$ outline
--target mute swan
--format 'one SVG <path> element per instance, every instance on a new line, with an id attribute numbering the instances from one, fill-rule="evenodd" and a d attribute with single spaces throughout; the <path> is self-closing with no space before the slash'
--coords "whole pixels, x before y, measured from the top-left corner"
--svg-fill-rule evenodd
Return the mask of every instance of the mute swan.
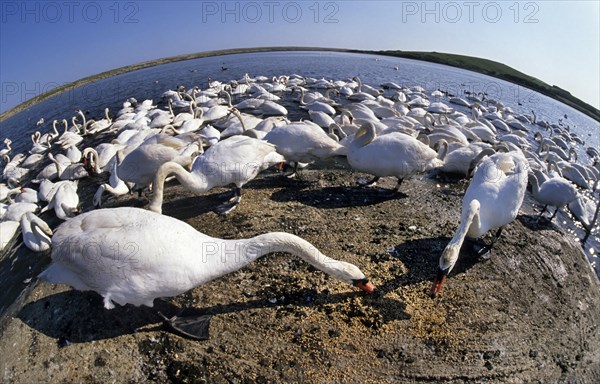
<path id="1" fill-rule="evenodd" d="M 113 167 L 109 178 L 109 182 L 103 184 L 99 186 L 93 198 L 93 203 L 95 207 L 100 207 L 102 203 L 102 196 L 105 191 L 109 192 L 114 196 L 119 196 L 124 195 L 130 192 L 129 186 L 125 182 L 119 178 L 118 173 L 117 163 L 113 161 L 112 167 Z"/>
<path id="2" fill-rule="evenodd" d="M 275 151 L 275 146 L 264 141 L 244 136 L 234 136 L 217 143 L 208 149 L 194 161 L 191 172 L 187 172 L 181 165 L 171 162 L 164 163 L 158 170 L 154 179 L 153 197 L 148 209 L 161 214 L 165 179 L 170 175 L 174 175 L 183 186 L 196 193 L 202 193 L 219 186 L 235 185 L 233 190 L 234 196 L 228 203 L 222 205 L 217 209 L 220 214 L 226 214 L 235 209 L 241 200 L 241 188 L 248 182 L 256 177 L 258 173 L 272 165 L 285 161 L 285 159 Z"/>
<path id="3" fill-rule="evenodd" d="M 2 157 L 6 163 L 3 171 L 2 176 L 5 180 L 14 180 L 19 182 L 29 173 L 29 169 L 21 167 L 20 164 L 22 162 L 22 158 L 21 161 L 16 154 L 11 161 L 7 154 Z"/>
<path id="4" fill-rule="evenodd" d="M 192 161 L 192 157 L 199 149 L 197 144 L 187 141 L 180 137 L 173 137 L 163 134 L 159 134 L 151 137 L 138 147 L 127 155 L 118 165 L 118 175 L 124 181 L 136 184 L 134 188 L 140 191 L 150 185 L 159 167 L 168 161 L 174 161 L 184 166 L 189 166 Z"/>
<path id="5" fill-rule="evenodd" d="M 466 237 L 479 238 L 493 228 L 499 228 L 491 244 L 482 248 L 478 253 L 483 255 L 489 252 L 494 244 L 500 236 L 504 226 L 514 221 L 522 204 L 527 185 L 528 163 L 522 154 L 514 152 L 499 153 L 484 159 L 477 168 L 472 180 L 464 195 L 462 207 L 461 222 L 454 236 L 444 250 L 440 258 L 435 278 L 430 292 L 433 297 L 439 294 L 447 276 L 454 266 L 459 256 L 460 249 Z"/>
<path id="6" fill-rule="evenodd" d="M 22 167 L 31 169 L 32 168 L 41 162 L 41 161 L 44 157 L 44 154 L 36 153 L 32 154 L 30 154 L 21 165 Z"/>
<path id="7" fill-rule="evenodd" d="M 309 121 L 297 122 L 272 129 L 264 138 L 267 142 L 275 145 L 277 152 L 284 156 L 287 161 L 295 162 L 308 163 L 312 162 L 316 160 L 336 156 L 346 156 L 347 149 L 331 138 L 317 125 Z M 296 173 L 297 167 L 296 163 L 294 174 Z"/>
<path id="8" fill-rule="evenodd" d="M 335 122 L 332 117 L 325 113 L 326 112 L 318 111 L 312 111 L 312 109 L 309 113 L 310 119 L 316 124 L 322 128 L 327 128 L 332 124 L 336 123 Z"/>
<path id="9" fill-rule="evenodd" d="M 597 219 L 597 214 L 600 205 L 600 201 L 595 203 L 592 199 L 580 194 L 579 193 L 577 198 L 569 203 L 568 206 L 569 209 L 586 230 L 586 231 L 590 232 L 595 224 Z"/>
<path id="10" fill-rule="evenodd" d="M 20 222 L 23 238 L 23 242 L 28 248 L 34 252 L 44 252 L 51 248 L 51 239 L 53 232 L 47 224 L 33 213 L 28 212 L 21 218 Z"/>
<path id="11" fill-rule="evenodd" d="M 400 186 L 402 181 L 405 177 L 430 170 L 443 164 L 437 153 L 427 145 L 412 137 L 401 133 L 393 132 L 377 137 L 373 124 L 368 122 L 363 124 L 355 136 L 348 149 L 347 159 L 351 167 L 357 171 L 369 173 L 375 176 L 370 182 L 358 182 L 362 185 L 374 184 L 380 177 L 395 176 L 398 180 L 396 191 Z"/>
<path id="12" fill-rule="evenodd" d="M 103 143 L 94 148 L 90 148 L 92 147 L 85 148 L 83 152 L 84 164 L 90 165 L 95 174 L 100 174 L 106 171 L 106 168 L 110 168 L 112 163 L 116 163 L 115 157 L 119 146 L 115 144 L 109 143 Z"/>
<path id="13" fill-rule="evenodd" d="M 33 144 L 32 147 L 29 152 L 31 154 L 42 154 L 49 150 L 51 146 L 51 140 L 52 140 L 50 136 L 46 136 L 45 140 L 41 140 L 39 131 L 38 131 L 33 134 L 32 135 L 32 140 Z"/>
<path id="14" fill-rule="evenodd" d="M 2 202 L 7 199 L 7 197 L 13 193 L 18 193 L 21 189 L 21 187 L 18 187 L 18 184 L 14 184 L 14 180 L 10 179 L 8 185 L 3 183 L 0 183 L 0 202 Z"/>
<path id="15" fill-rule="evenodd" d="M 105 119 L 104 119 L 97 121 L 92 122 L 87 129 L 87 133 L 92 134 L 97 134 L 107 129 L 112 125 L 112 121 L 110 117 L 109 116 L 109 108 L 105 108 L 104 112 L 105 114 Z"/>
<path id="16" fill-rule="evenodd" d="M 471 173 L 484 156 L 489 156 L 495 154 L 495 150 L 489 146 L 481 145 L 481 143 L 471 143 L 470 145 L 458 148 L 446 154 L 447 155 L 443 158 L 444 163 L 441 169 L 442 172 L 459 176 L 462 178 L 469 177 Z"/>
<path id="17" fill-rule="evenodd" d="M 24 203 L 11 203 L 6 210 L 2 219 L 4 221 L 14 221 L 19 222 L 22 216 L 29 212 L 36 212 L 39 208 L 36 204 L 32 203 L 28 203 L 22 202 Z"/>
<path id="18" fill-rule="evenodd" d="M 552 177 L 546 179 L 546 177 L 541 171 L 537 170 L 533 174 L 529 176 L 529 181 L 532 185 L 532 193 L 534 198 L 539 202 L 545 206 L 540 213 L 540 217 L 545 212 L 548 205 L 557 207 L 555 211 L 551 217 L 550 221 L 555 217 L 559 209 L 577 198 L 577 190 L 574 184 L 557 174 Z"/>
<path id="19" fill-rule="evenodd" d="M 5 148 L 1 150 L 0 151 L 0 158 L 2 158 L 4 156 L 9 154 L 12 149 L 11 146 L 12 142 L 10 139 L 6 138 L 3 142 L 5 144 Z"/>
<path id="20" fill-rule="evenodd" d="M 268 233 L 248 239 L 225 240 L 211 237 L 197 231 L 189 225 L 173 218 L 137 208 L 122 207 L 110 209 L 100 209 L 84 213 L 60 225 L 52 237 L 52 264 L 38 276 L 52 283 L 67 284 L 80 291 L 92 290 L 102 295 L 105 309 L 113 309 L 116 303 L 122 305 L 127 304 L 153 306 L 154 299 L 179 295 L 193 288 L 240 269 L 263 255 L 274 252 L 287 252 L 295 255 L 317 268 L 342 281 L 355 286 L 368 293 L 372 293 L 375 289 L 356 265 L 326 257 L 310 243 L 294 235 L 281 232 Z M 204 329 L 191 335 L 185 325 L 171 319 L 169 326 L 194 338 L 208 338 L 208 319 Z M 114 257 L 116 251 L 119 257 Z"/>
<path id="21" fill-rule="evenodd" d="M 39 200 L 37 191 L 33 189 L 29 188 L 21 188 L 15 198 L 15 202 L 36 203 L 38 203 Z"/>
<path id="22" fill-rule="evenodd" d="M 231 95 L 227 91 L 223 91 L 219 94 L 225 94 L 227 99 L 227 105 L 216 105 L 205 111 L 203 116 L 205 121 L 209 122 L 223 118 L 229 114 L 229 110 L 233 107 L 231 103 Z"/>
<path id="23" fill-rule="evenodd" d="M 77 181 L 73 182 L 68 181 L 68 182 L 59 183 L 54 193 L 47 206 L 43 208 L 40 212 L 41 213 L 51 209 L 54 209 L 56 215 L 59 219 L 64 220 L 74 216 L 78 211 L 79 199 L 77 192 Z"/>
<path id="24" fill-rule="evenodd" d="M 72 163 L 65 166 L 65 163 L 57 160 L 54 157 L 50 152 L 47 157 L 56 165 L 57 175 L 62 180 L 75 180 L 87 177 L 89 175 L 83 163 Z"/>

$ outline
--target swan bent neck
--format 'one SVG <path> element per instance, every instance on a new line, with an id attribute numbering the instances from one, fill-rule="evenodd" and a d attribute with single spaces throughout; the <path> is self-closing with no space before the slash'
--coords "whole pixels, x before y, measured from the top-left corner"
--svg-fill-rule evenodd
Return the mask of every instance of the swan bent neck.
<path id="1" fill-rule="evenodd" d="M 153 184 L 153 195 L 152 200 L 148 208 L 152 211 L 159 213 L 162 213 L 162 205 L 164 193 L 164 186 L 165 180 L 169 175 L 174 175 L 183 186 L 192 192 L 199 193 L 205 192 L 211 188 L 211 186 L 205 176 L 201 174 L 191 173 L 186 170 L 183 166 L 175 162 L 165 162 L 158 170 L 155 176 Z"/>

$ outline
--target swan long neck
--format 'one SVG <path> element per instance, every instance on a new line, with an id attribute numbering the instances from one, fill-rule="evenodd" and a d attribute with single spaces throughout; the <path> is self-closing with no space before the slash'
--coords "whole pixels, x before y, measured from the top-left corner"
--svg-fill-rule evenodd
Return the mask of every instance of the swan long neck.
<path id="1" fill-rule="evenodd" d="M 376 137 L 375 127 L 371 122 L 367 122 L 356 132 L 354 140 L 353 139 L 352 144 L 358 147 L 362 147 L 372 142 Z"/>
<path id="2" fill-rule="evenodd" d="M 55 159 L 53 155 L 50 152 L 47 157 L 55 164 L 57 169 L 57 173 L 59 177 L 62 175 L 63 171 L 63 167 L 61 163 Z"/>
<path id="3" fill-rule="evenodd" d="M 306 101 L 304 100 L 305 94 L 304 89 L 301 87 L 294 88 L 300 90 L 301 94 L 300 100 L 299 102 L 301 106 L 307 105 Z"/>
<path id="4" fill-rule="evenodd" d="M 30 221 L 31 230 L 38 238 L 40 243 L 44 243 L 51 246 L 51 239 L 52 231 L 47 224 L 36 217 L 36 218 Z"/>
<path id="5" fill-rule="evenodd" d="M 87 135 L 87 126 L 88 122 L 86 121 L 85 114 L 80 110 L 79 109 L 78 113 L 82 118 L 82 122 L 81 126 L 83 133 L 83 135 Z"/>
<path id="6" fill-rule="evenodd" d="M 164 183 L 166 178 L 171 175 L 174 175 L 181 184 L 187 189 L 198 194 L 209 190 L 211 186 L 207 179 L 204 175 L 188 172 L 184 167 L 177 163 L 173 162 L 167 162 L 158 169 L 153 182 L 153 195 L 152 200 L 149 206 L 149 209 L 155 212 L 161 212 L 164 192 Z"/>
<path id="7" fill-rule="evenodd" d="M 231 95 L 230 94 L 228 91 L 224 90 L 220 91 L 224 93 L 225 93 L 227 100 L 227 104 L 229 108 L 233 108 Z"/>
<path id="8" fill-rule="evenodd" d="M 244 133 L 247 130 L 245 124 L 241 115 L 240 112 L 234 109 L 232 112 L 239 120 L 241 124 Z"/>
<path id="9" fill-rule="evenodd" d="M 319 269 L 335 277 L 340 275 L 339 270 L 342 262 L 325 256 L 315 247 L 307 241 L 297 236 L 288 233 L 278 232 L 272 232 L 248 239 L 232 240 L 215 239 L 210 242 L 203 242 L 203 260 L 211 265 L 203 264 L 200 276 L 201 282 L 208 281 L 240 269 L 261 257 L 274 252 L 283 252 L 292 254 Z M 206 272 L 210 271 L 209 277 Z"/>
<path id="10" fill-rule="evenodd" d="M 93 148 L 86 148 L 83 153 L 83 157 L 86 158 L 91 153 L 94 164 L 94 171 L 98 174 L 102 173 L 101 172 L 101 171 L 99 163 L 99 155 L 97 151 Z"/>
<path id="11" fill-rule="evenodd" d="M 456 259 L 452 260 L 445 260 L 446 265 L 443 267 L 449 267 L 451 271 L 457 259 L 459 251 L 471 227 L 474 223 L 479 226 L 479 218 L 480 204 L 478 200 L 472 200 L 462 213 L 461 222 L 455 233 L 455 234 L 448 244 L 446 248 L 454 248 L 457 250 L 456 255 Z"/>

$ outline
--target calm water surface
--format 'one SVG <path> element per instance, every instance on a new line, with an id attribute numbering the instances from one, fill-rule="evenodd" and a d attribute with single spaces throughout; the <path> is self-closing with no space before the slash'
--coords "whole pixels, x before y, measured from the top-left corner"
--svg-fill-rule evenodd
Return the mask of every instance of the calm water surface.
<path id="1" fill-rule="evenodd" d="M 518 113 L 530 114 L 533 109 L 539 119 L 557 123 L 560 119 L 587 142 L 585 146 L 578 148 L 579 162 L 588 165 L 589 159 L 584 150 L 589 146 L 600 147 L 599 123 L 566 105 L 531 90 L 505 81 L 468 71 L 442 65 L 412 60 L 371 55 L 323 52 L 275 52 L 219 56 L 185 61 L 162 65 L 120 75 L 71 90 L 40 103 L 0 123 L 0 138 L 9 137 L 13 140 L 13 154 L 26 151 L 31 147 L 30 135 L 39 129 L 35 124 L 42 116 L 46 122 L 42 128 L 43 132 L 49 130 L 54 119 L 70 118 L 77 107 L 86 112 L 89 118 L 101 118 L 105 106 L 115 114 L 127 98 L 133 97 L 140 101 L 147 99 L 160 100 L 160 95 L 165 91 L 183 85 L 188 89 L 194 86 L 204 89 L 210 79 L 227 82 L 233 79 L 240 79 L 248 72 L 251 77 L 262 75 L 269 77 L 295 73 L 304 76 L 332 79 L 347 79 L 358 75 L 364 83 L 376 86 L 384 82 L 392 81 L 410 87 L 418 85 L 426 89 L 428 94 L 437 89 L 447 91 L 457 96 L 464 97 L 463 91 L 487 93 L 489 98 L 498 100 Z M 26 291 L 30 284 L 27 279 L 36 276 L 48 262 L 27 251 L 18 241 L 17 246 L 0 257 L 0 318 L 14 301 Z M 600 242 L 595 236 L 586 243 L 585 252 L 600 277 L 600 263 L 596 263 Z M 559 214 L 559 222 L 569 229 L 569 236 L 581 236 L 581 232 L 567 216 Z M 303 111 L 290 109 L 297 104 L 285 103 L 293 120 Z M 538 126 L 531 126 L 531 138 L 538 130 Z M 468 113 L 468 109 L 452 105 L 457 110 Z"/>

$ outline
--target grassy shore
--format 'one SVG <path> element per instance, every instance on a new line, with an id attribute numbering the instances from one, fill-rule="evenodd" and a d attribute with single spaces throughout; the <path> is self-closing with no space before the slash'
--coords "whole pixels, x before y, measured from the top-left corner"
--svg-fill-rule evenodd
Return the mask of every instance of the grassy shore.
<path id="1" fill-rule="evenodd" d="M 375 54 L 413 59 L 443 64 L 477 72 L 498 78 L 532 89 L 555 99 L 574 108 L 600 122 L 600 111 L 570 94 L 569 92 L 556 86 L 552 86 L 540 80 L 525 74 L 501 63 L 485 59 L 467 56 L 433 52 L 420 52 L 392 50 L 384 51 L 373 51 L 327 48 L 309 47 L 259 47 L 255 48 L 229 49 L 210 51 L 167 57 L 118 68 L 83 78 L 56 88 L 24 102 L 0 115 L 0 122 L 37 103 L 64 92 L 102 79 L 133 71 L 158 65 L 181 61 L 206 57 L 244 53 L 250 53 L 274 51 L 324 51 Z"/>

